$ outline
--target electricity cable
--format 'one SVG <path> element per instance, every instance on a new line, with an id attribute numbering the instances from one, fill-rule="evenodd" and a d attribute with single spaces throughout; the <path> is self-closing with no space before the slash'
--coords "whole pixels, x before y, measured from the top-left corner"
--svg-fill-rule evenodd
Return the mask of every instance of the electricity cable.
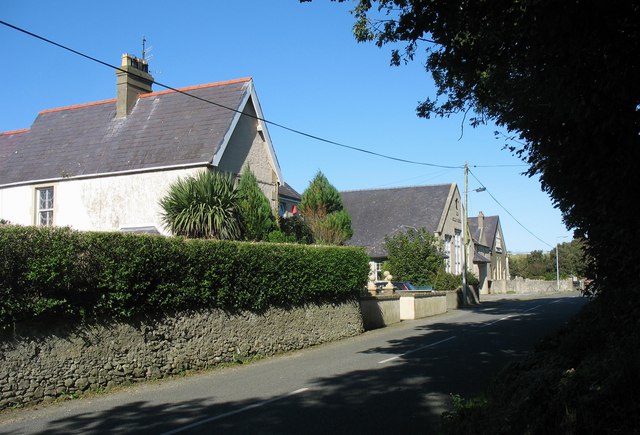
<path id="1" fill-rule="evenodd" d="M 268 124 L 299 135 L 318 141 L 348 149 L 403 163 L 447 169 L 463 169 L 464 166 L 441 165 L 437 164 L 406 159 L 392 156 L 353 146 L 347 145 L 280 124 L 254 115 L 248 114 L 238 110 L 192 94 L 152 79 L 152 83 L 166 89 L 233 112 L 259 120 Z M 1 20 L 0 24 L 82 57 L 117 71 L 128 72 L 119 67 L 86 54 L 24 29 Z M 496 203 L 524 229 L 535 238 L 551 248 L 552 246 L 540 238 L 528 229 L 509 212 L 493 195 L 473 173 L 470 169 L 469 172 L 487 192 Z M 473 165 L 474 168 L 510 167 L 525 166 L 527 165 Z"/>
<path id="2" fill-rule="evenodd" d="M 515 222 L 536 239 L 541 242 L 550 247 L 553 248 L 553 245 L 550 244 L 543 240 L 522 224 L 518 219 L 514 217 L 512 213 L 503 206 L 493 195 L 486 187 L 476 176 L 470 169 L 469 172 L 472 176 L 490 196 Z"/>
<path id="3" fill-rule="evenodd" d="M 238 110 L 192 94 L 152 79 L 152 83 L 168 90 L 173 91 L 212 105 L 250 117 L 268 124 L 311 139 L 344 148 L 368 154 L 387 159 L 409 164 L 449 169 L 461 169 L 462 166 L 441 165 L 432 163 L 416 161 L 388 155 L 357 147 L 344 144 L 315 135 L 298 130 L 254 115 L 248 114 Z M 128 72 L 121 68 L 66 46 L 4 21 L 0 20 L 0 24 L 65 50 L 102 65 L 121 72 Z"/>

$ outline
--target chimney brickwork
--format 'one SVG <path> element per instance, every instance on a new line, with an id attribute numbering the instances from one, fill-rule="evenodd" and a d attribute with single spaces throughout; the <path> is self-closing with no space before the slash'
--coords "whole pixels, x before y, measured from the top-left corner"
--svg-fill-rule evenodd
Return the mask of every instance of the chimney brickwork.
<path id="1" fill-rule="evenodd" d="M 127 116 L 135 104 L 140 94 L 152 92 L 153 77 L 148 73 L 148 65 L 146 61 L 127 54 L 122 54 L 122 64 L 119 70 L 116 71 L 117 81 L 117 106 L 116 115 L 118 118 Z"/>
<path id="2" fill-rule="evenodd" d="M 478 215 L 478 222 L 479 236 L 479 240 L 481 243 L 484 242 L 484 215 L 482 211 L 480 211 Z"/>

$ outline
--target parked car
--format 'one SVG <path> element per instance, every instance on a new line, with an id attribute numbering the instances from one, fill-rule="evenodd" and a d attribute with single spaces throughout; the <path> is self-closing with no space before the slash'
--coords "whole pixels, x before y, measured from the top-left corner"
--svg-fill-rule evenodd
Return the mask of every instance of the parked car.
<path id="1" fill-rule="evenodd" d="M 416 290 L 416 287 L 411 283 L 407 281 L 392 281 L 392 282 L 397 289 L 402 290 Z"/>
<path id="2" fill-rule="evenodd" d="M 396 290 L 412 291 L 416 290 L 416 287 L 409 282 L 405 281 L 391 281 L 392 284 Z M 380 290 L 384 289 L 387 284 L 387 281 L 376 281 L 375 284 L 378 290 Z"/>

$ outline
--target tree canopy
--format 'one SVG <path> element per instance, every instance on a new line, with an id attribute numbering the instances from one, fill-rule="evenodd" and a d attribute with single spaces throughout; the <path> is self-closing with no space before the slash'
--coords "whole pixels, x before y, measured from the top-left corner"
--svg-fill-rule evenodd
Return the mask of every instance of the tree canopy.
<path id="1" fill-rule="evenodd" d="M 584 250 L 584 242 L 578 239 L 575 239 L 570 242 L 566 242 L 558 245 L 558 261 L 556 264 L 556 248 L 554 248 L 545 253 L 541 251 L 534 251 L 528 254 L 509 254 L 509 269 L 512 277 L 519 277 L 533 279 L 540 279 L 555 280 L 558 275 L 556 268 L 558 264 L 559 278 L 564 279 L 570 277 L 584 278 L 586 275 L 586 267 L 587 261 Z"/>
<path id="2" fill-rule="evenodd" d="M 387 260 L 385 264 L 396 280 L 408 281 L 418 286 L 433 285 L 439 273 L 444 274 L 443 258 L 436 237 L 423 227 L 417 230 L 412 228 L 385 237 L 384 247 L 387 254 Z"/>
<path id="3" fill-rule="evenodd" d="M 640 244 L 640 232 L 636 231 L 633 202 L 640 179 L 637 163 L 640 151 L 640 3 L 636 1 L 530 0 L 359 0 L 355 2 L 355 37 L 360 41 L 372 41 L 381 47 L 390 44 L 392 66 L 419 59 L 433 76 L 437 91 L 417 106 L 417 115 L 427 118 L 463 114 L 474 125 L 493 121 L 504 133 L 506 147 L 530 165 L 525 174 L 540 177 L 542 187 L 562 213 L 565 224 L 585 243 L 594 292 L 598 295 L 567 329 L 556 334 L 524 362 L 506 367 L 481 400 L 472 398 L 447 419 L 448 433 L 630 433 L 638 429 L 637 405 L 633 399 L 638 381 L 640 298 L 635 282 L 640 273 L 637 249 Z"/>
<path id="4" fill-rule="evenodd" d="M 354 234 L 351 228 L 351 218 L 347 211 L 343 208 L 342 198 L 336 188 L 332 185 L 320 170 L 316 175 L 302 195 L 301 199 L 300 210 L 305 220 L 309 225 L 311 231 L 315 242 L 322 244 L 342 244 Z"/>
<path id="5" fill-rule="evenodd" d="M 468 114 L 472 125 L 491 121 L 507 132 L 505 146 L 529 164 L 527 176 L 539 175 L 542 187 L 561 211 L 567 227 L 575 230 L 576 236 L 586 240 L 593 274 L 602 289 L 627 287 L 640 272 L 640 262 L 632 255 L 640 241 L 640 233 L 633 230 L 634 216 L 629 211 L 629 203 L 640 183 L 640 172 L 636 169 L 640 145 L 640 3 L 624 1 L 609 2 L 504 0 L 469 0 L 447 1 L 421 0 L 359 0 L 353 11 L 355 17 L 354 34 L 359 42 L 372 41 L 379 46 L 391 45 L 391 65 L 420 59 L 433 77 L 438 92 L 418 105 L 417 114 L 422 117 L 446 117 L 458 113 Z"/>

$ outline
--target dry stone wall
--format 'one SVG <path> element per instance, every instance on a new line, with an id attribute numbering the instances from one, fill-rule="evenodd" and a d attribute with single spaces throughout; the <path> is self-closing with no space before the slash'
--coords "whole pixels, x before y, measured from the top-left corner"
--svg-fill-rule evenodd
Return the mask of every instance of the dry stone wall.
<path id="1" fill-rule="evenodd" d="M 145 320 L 134 323 L 108 322 L 72 327 L 48 327 L 45 332 L 39 326 L 17 325 L 11 336 L 0 341 L 0 410 L 8 407 L 50 401 L 60 396 L 80 394 L 85 391 L 106 389 L 119 385 L 166 377 L 188 370 L 202 369 L 255 356 L 268 356 L 357 335 L 363 332 L 363 323 L 358 301 L 354 300 L 338 304 L 310 305 L 288 309 L 272 308 L 261 314 L 246 312 L 232 314 L 219 310 L 204 310 L 182 313 L 155 320 Z"/>

